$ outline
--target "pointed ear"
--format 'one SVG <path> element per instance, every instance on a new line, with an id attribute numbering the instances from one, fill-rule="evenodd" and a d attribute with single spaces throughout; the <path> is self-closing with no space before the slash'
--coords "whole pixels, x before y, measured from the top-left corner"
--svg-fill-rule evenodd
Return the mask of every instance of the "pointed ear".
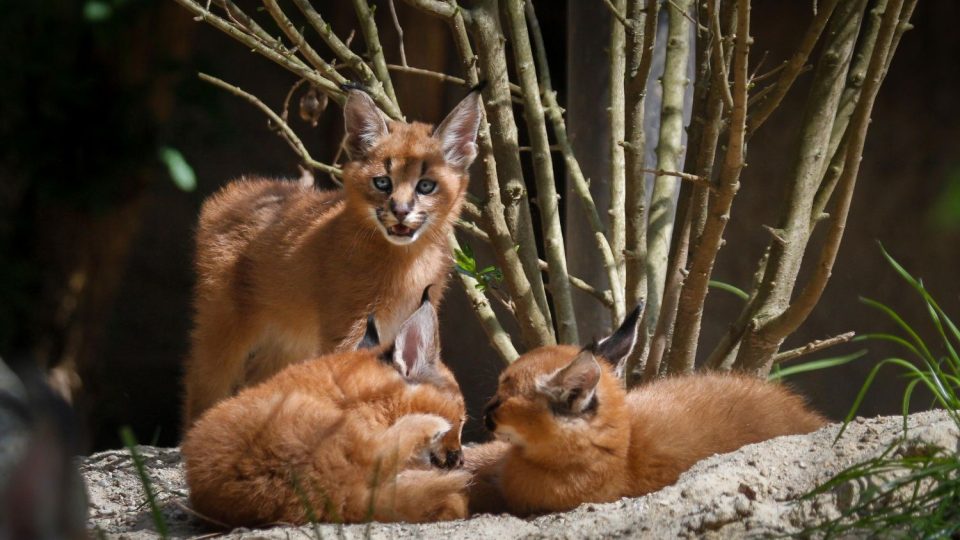
<path id="1" fill-rule="evenodd" d="M 411 380 L 422 379 L 433 371 L 439 359 L 439 340 L 437 314 L 431 303 L 426 301 L 402 324 L 396 337 L 393 355 L 393 360 L 401 374 L 406 378 Z"/>
<path id="2" fill-rule="evenodd" d="M 379 335 L 373 314 L 370 314 L 367 319 L 365 334 L 357 346 L 357 350 L 377 348 L 380 343 Z"/>
<path id="3" fill-rule="evenodd" d="M 639 323 L 644 305 L 642 301 L 625 318 L 620 327 L 611 335 L 599 341 L 593 348 L 596 355 L 606 360 L 615 366 L 631 354 L 637 341 L 639 328 Z"/>
<path id="4" fill-rule="evenodd" d="M 360 90 L 352 89 L 347 92 L 347 98 L 344 108 L 345 131 L 346 137 L 345 148 L 350 158 L 354 160 L 363 159 L 380 138 L 387 134 L 388 130 L 384 117 L 370 96 Z"/>
<path id="5" fill-rule="evenodd" d="M 567 410 L 575 414 L 582 413 L 593 405 L 597 385 L 600 379 L 601 369 L 594 355 L 590 350 L 584 349 L 565 367 L 557 372 L 543 385 L 548 394 Z"/>
<path id="6" fill-rule="evenodd" d="M 445 161 L 452 166 L 466 170 L 477 156 L 476 137 L 482 114 L 482 105 L 480 92 L 475 90 L 469 93 L 451 112 L 436 129 L 433 136 L 441 142 Z"/>

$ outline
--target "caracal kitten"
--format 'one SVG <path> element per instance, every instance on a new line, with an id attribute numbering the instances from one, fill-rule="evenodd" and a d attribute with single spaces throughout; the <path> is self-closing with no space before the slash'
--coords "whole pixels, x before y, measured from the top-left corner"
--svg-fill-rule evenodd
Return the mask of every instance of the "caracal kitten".
<path id="1" fill-rule="evenodd" d="M 519 515 L 570 510 L 585 502 L 606 502 L 647 494 L 672 484 L 696 462 L 714 454 L 730 452 L 742 446 L 783 435 L 809 433 L 826 424 L 824 418 L 809 409 L 803 399 L 780 384 L 769 383 L 751 376 L 717 373 L 676 376 L 645 385 L 627 392 L 611 368 L 631 352 L 635 343 L 640 310 L 639 306 L 611 337 L 580 350 L 571 346 L 544 346 L 521 356 L 501 374 L 496 395 L 486 407 L 484 422 L 498 441 L 467 449 L 466 466 L 478 476 L 471 490 L 472 511 L 507 511 Z"/>
<path id="2" fill-rule="evenodd" d="M 288 181 L 248 178 L 233 182 L 204 202 L 197 231 L 195 322 L 185 376 L 184 430 L 206 409 L 245 386 L 262 381 L 289 364 L 331 352 L 352 350 L 362 337 L 366 315 L 373 313 L 385 342 L 392 341 L 404 317 L 417 307 L 421 290 L 432 283 L 432 302 L 439 303 L 452 262 L 447 240 L 465 197 L 468 168 L 477 154 L 475 139 L 482 112 L 479 92 L 471 92 L 435 130 L 429 124 L 389 121 L 364 91 L 350 90 L 344 107 L 347 149 L 350 160 L 343 168 L 343 190 L 323 191 Z"/>
<path id="3" fill-rule="evenodd" d="M 336 353 L 290 366 L 261 384 L 246 389 L 208 410 L 186 434 L 182 448 L 191 504 L 198 513 L 229 526 L 255 526 L 281 522 L 302 524 L 312 519 L 330 522 L 353 523 L 371 520 L 418 522 L 464 518 L 467 514 L 466 485 L 471 475 L 459 468 L 462 464 L 460 436 L 465 416 L 464 401 L 452 373 L 440 362 L 436 313 L 425 292 L 423 304 L 401 327 L 391 345 L 381 348 L 372 322 L 359 350 Z"/>

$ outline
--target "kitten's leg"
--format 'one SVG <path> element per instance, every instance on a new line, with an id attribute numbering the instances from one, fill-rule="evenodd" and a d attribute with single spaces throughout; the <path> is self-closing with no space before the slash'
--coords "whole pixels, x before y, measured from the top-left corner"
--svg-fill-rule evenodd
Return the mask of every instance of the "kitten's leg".
<path id="1" fill-rule="evenodd" d="M 247 330 L 233 317 L 221 313 L 214 317 L 197 317 L 197 326 L 192 336 L 191 352 L 186 367 L 184 379 L 185 395 L 182 426 L 185 431 L 208 409 L 221 400 L 230 396 L 244 383 L 245 364 L 247 356 L 253 345 L 255 334 Z"/>
<path id="2" fill-rule="evenodd" d="M 377 502 L 374 513 L 374 519 L 387 522 L 398 521 L 418 523 L 464 519 L 469 515 L 466 489 L 472 477 L 468 471 L 441 471 L 434 469 L 412 469 L 401 471 L 394 482 L 386 485 L 375 494 Z"/>
<path id="3" fill-rule="evenodd" d="M 374 454 L 377 465 L 377 473 L 380 478 L 389 479 L 396 475 L 398 470 L 404 467 L 412 460 L 421 461 L 422 464 L 429 464 L 429 452 L 438 450 L 443 437 L 451 428 L 450 423 L 440 416 L 427 414 L 410 414 L 402 417 L 383 433 L 379 440 Z"/>

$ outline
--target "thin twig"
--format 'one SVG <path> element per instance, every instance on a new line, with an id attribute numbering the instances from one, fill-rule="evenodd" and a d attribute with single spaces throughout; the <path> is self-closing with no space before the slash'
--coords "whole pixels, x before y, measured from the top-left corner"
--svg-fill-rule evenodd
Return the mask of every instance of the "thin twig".
<path id="1" fill-rule="evenodd" d="M 404 43 L 404 33 L 396 11 L 394 0 L 388 0 L 388 4 L 394 26 L 398 35 L 398 43 L 402 66 L 407 67 L 407 62 Z"/>
<path id="2" fill-rule="evenodd" d="M 284 99 L 282 112 L 280 116 L 284 122 L 287 122 L 289 118 L 289 104 L 292 97 L 295 92 L 307 79 L 302 78 L 295 82 L 288 91 Z"/>
<path id="3" fill-rule="evenodd" d="M 338 177 L 343 174 L 340 168 L 319 162 L 312 158 L 300 139 L 284 120 L 255 96 L 246 92 L 241 89 L 222 80 L 204 73 L 199 73 L 199 78 L 246 100 L 264 112 L 278 128 L 282 136 L 308 167 L 334 175 Z"/>
<path id="4" fill-rule="evenodd" d="M 776 354 L 773 358 L 772 363 L 777 364 L 795 359 L 802 356 L 809 354 L 840 344 L 848 342 L 854 338 L 856 333 L 852 331 L 822 340 L 815 340 L 803 346 Z"/>
<path id="5" fill-rule="evenodd" d="M 377 27 L 373 12 L 366 0 L 353 0 L 361 31 L 367 46 L 367 55 L 372 65 L 373 72 L 382 85 L 386 94 L 394 103 L 398 104 L 394 88 L 387 67 L 379 37 L 379 31 Z M 350 51 L 349 45 L 344 44 L 345 48 Z"/>
<path id="6" fill-rule="evenodd" d="M 568 275 L 569 283 L 574 287 L 592 296 L 598 300 L 608 308 L 613 308 L 613 297 L 610 290 L 600 290 L 578 277 L 572 275 Z M 549 267 L 546 261 L 540 260 L 538 262 L 542 271 L 549 272 Z"/>
<path id="7" fill-rule="evenodd" d="M 458 219 L 455 224 L 457 228 L 486 243 L 490 243 L 490 236 L 474 223 L 463 219 Z"/>
<path id="8" fill-rule="evenodd" d="M 674 177 L 700 185 L 712 191 L 716 191 L 716 187 L 706 178 L 694 174 L 675 171 L 669 171 L 661 169 L 653 169 L 643 168 L 642 172 L 656 175 L 657 176 L 667 176 Z"/>

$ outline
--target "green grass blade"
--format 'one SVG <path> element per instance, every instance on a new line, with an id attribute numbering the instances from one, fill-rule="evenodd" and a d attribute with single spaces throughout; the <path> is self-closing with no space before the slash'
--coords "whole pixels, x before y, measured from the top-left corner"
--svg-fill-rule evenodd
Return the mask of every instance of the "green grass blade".
<path id="1" fill-rule="evenodd" d="M 768 380 L 773 381 L 781 380 L 786 377 L 800 373 L 820 370 L 843 365 L 864 356 L 868 351 L 864 349 L 848 355 L 817 360 L 810 361 L 779 369 L 769 375 Z"/>
<path id="2" fill-rule="evenodd" d="M 865 297 L 861 297 L 861 301 L 867 305 L 875 308 L 884 313 L 906 332 L 910 336 L 917 347 L 923 354 L 923 358 L 932 361 L 933 357 L 926 345 L 915 330 L 895 311 L 882 303 Z"/>
<path id="3" fill-rule="evenodd" d="M 121 440 L 131 455 L 132 461 L 141 483 L 146 496 L 154 524 L 157 529 L 157 533 L 164 539 L 169 537 L 167 525 L 156 499 L 151 480 L 148 475 L 142 458 L 136 448 L 138 444 L 135 436 L 132 430 L 128 425 L 121 428 L 119 433 Z"/>
<path id="4" fill-rule="evenodd" d="M 709 287 L 715 288 L 721 290 L 731 293 L 745 301 L 749 299 L 749 294 L 734 285 L 728 283 L 715 280 L 710 280 L 708 283 Z"/>

